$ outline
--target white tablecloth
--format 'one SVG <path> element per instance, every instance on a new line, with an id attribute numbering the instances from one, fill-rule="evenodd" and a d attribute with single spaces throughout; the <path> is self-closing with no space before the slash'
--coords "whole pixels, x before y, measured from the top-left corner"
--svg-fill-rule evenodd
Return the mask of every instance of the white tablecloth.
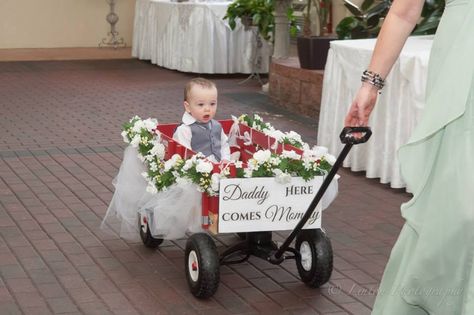
<path id="1" fill-rule="evenodd" d="M 183 2 L 179 3 L 162 0 L 136 0 L 136 6 L 133 36 L 132 55 L 140 59 L 151 60 L 151 62 L 160 66 L 185 72 L 204 73 L 251 73 L 253 54 L 256 48 L 254 34 L 250 31 L 245 31 L 242 25 L 238 23 L 236 28 L 232 31 L 224 18 L 229 2 Z M 259 72 L 263 73 L 268 71 L 269 51 L 268 45 L 264 44 L 261 53 L 262 66 Z"/>
<path id="2" fill-rule="evenodd" d="M 413 129 L 419 120 L 424 104 L 424 93 L 427 77 L 427 69 L 433 36 L 421 36 L 409 38 L 399 58 L 386 80 L 386 85 L 383 89 L 369 123 L 374 133 L 368 143 L 355 146 L 344 162 L 344 166 L 349 167 L 354 171 L 366 171 L 367 178 L 380 178 L 381 183 L 390 183 L 390 187 L 397 188 L 405 187 L 405 183 L 401 177 L 397 155 L 397 149 L 407 141 Z M 343 148 L 338 137 L 343 126 L 344 118 L 356 92 L 360 86 L 360 77 L 363 71 L 368 65 L 375 42 L 375 39 L 332 41 L 324 74 L 321 108 L 318 132 L 318 144 L 329 147 L 330 152 L 338 153 Z"/>

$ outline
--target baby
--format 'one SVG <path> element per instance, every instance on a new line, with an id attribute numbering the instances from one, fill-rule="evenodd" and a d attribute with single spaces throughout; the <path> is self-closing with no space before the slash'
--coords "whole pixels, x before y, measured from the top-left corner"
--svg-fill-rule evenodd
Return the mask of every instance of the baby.
<path id="1" fill-rule="evenodd" d="M 184 92 L 184 105 L 185 111 L 182 117 L 182 124 L 179 125 L 174 133 L 173 138 L 186 147 L 191 149 L 196 152 L 201 152 L 213 162 L 226 162 L 230 161 L 230 149 L 227 136 L 225 134 L 220 123 L 213 119 L 216 113 L 217 107 L 217 90 L 216 86 L 213 82 L 203 78 L 196 78 L 191 80 L 186 84 Z"/>

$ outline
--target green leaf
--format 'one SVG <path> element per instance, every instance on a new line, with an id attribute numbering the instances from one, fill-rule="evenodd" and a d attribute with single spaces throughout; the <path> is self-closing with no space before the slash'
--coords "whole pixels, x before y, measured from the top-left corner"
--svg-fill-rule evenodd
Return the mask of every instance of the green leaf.
<path id="1" fill-rule="evenodd" d="M 373 4 L 374 4 L 375 0 L 365 0 L 361 5 L 361 10 L 364 11 L 368 10 Z"/>
<path id="2" fill-rule="evenodd" d="M 351 39 L 352 37 L 352 30 L 359 26 L 361 22 L 357 19 L 354 17 L 347 17 L 343 19 L 342 19 L 340 23 L 338 24 L 336 28 L 336 32 L 338 36 L 339 39 Z"/>

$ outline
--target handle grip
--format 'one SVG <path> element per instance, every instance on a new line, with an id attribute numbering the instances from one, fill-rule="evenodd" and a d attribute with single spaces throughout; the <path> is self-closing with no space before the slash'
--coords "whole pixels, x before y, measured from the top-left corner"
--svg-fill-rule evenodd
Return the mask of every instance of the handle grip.
<path id="1" fill-rule="evenodd" d="M 340 135 L 340 139 L 342 143 L 346 144 L 350 144 L 354 145 L 363 143 L 367 142 L 372 134 L 370 127 L 344 127 Z M 364 134 L 360 137 L 356 137 L 355 138 L 354 133 L 361 133 Z"/>

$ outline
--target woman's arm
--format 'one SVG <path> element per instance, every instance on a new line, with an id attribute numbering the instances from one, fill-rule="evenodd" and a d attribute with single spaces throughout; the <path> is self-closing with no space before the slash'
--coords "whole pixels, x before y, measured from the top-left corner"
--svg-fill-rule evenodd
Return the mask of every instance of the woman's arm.
<path id="1" fill-rule="evenodd" d="M 380 75 L 383 79 L 387 76 L 398 57 L 404 45 L 406 40 L 415 26 L 421 14 L 424 2 L 423 0 L 394 0 L 384 22 L 380 33 L 369 65 L 368 70 Z M 345 126 L 367 126 L 368 120 L 377 100 L 378 90 L 375 86 L 367 82 L 363 82 L 350 108 L 345 120 Z"/>

